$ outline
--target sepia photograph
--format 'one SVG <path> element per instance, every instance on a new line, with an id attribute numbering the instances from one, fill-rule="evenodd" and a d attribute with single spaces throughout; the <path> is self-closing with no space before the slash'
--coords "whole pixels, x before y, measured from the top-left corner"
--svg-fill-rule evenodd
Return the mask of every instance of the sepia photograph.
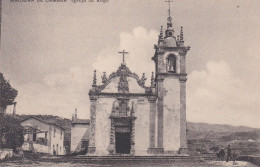
<path id="1" fill-rule="evenodd" d="M 260 167 L 260 5 L 259 0 L 198 0 L 194 1 L 188 0 L 0 0 L 0 167 L 104 167 L 229 167 Z"/>

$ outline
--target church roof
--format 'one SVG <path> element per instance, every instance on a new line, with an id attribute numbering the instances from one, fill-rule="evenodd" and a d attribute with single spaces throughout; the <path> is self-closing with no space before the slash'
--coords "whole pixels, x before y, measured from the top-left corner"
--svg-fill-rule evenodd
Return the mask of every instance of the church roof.
<path id="1" fill-rule="evenodd" d="M 167 37 L 169 38 L 165 38 L 163 42 L 163 46 L 168 47 L 176 47 L 177 44 L 176 41 L 175 37 Z"/>
<path id="2" fill-rule="evenodd" d="M 76 124 L 90 124 L 90 120 L 88 119 L 78 119 L 74 120 L 70 123 L 73 124 L 75 125 Z"/>

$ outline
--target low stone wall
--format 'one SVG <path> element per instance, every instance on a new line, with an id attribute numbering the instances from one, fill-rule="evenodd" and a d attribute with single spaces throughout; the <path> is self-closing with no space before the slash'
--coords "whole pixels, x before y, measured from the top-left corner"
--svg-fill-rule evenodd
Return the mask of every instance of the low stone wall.
<path id="1" fill-rule="evenodd" d="M 22 147 L 22 150 L 27 151 L 31 151 L 41 153 L 49 153 L 49 147 L 46 145 L 45 145 L 34 143 L 33 142 L 31 147 L 30 144 L 31 143 L 25 142 L 24 143 Z"/>
<path id="2" fill-rule="evenodd" d="M 247 161 L 256 165 L 260 166 L 260 155 L 258 156 L 253 156 L 247 155 L 249 156 L 242 156 L 238 158 L 238 160 Z"/>
<path id="3" fill-rule="evenodd" d="M 0 160 L 2 160 L 6 158 L 7 157 L 13 157 L 13 150 L 11 149 L 0 149 Z"/>
<path id="4" fill-rule="evenodd" d="M 40 144 L 33 143 L 35 144 L 33 144 L 34 150 L 35 152 L 44 153 L 49 153 L 48 146 Z"/>

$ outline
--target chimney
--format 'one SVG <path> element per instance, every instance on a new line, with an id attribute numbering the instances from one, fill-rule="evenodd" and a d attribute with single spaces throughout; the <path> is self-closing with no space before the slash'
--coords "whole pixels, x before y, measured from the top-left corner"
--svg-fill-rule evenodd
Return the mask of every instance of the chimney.
<path id="1" fill-rule="evenodd" d="M 13 110 L 13 117 L 17 116 L 16 115 L 16 106 L 17 102 L 14 102 L 13 105 L 14 105 Z"/>
<path id="2" fill-rule="evenodd" d="M 75 120 L 77 120 L 77 108 L 75 108 Z"/>
<path id="3" fill-rule="evenodd" d="M 74 113 L 72 116 L 72 121 L 74 121 L 75 117 L 74 118 Z"/>

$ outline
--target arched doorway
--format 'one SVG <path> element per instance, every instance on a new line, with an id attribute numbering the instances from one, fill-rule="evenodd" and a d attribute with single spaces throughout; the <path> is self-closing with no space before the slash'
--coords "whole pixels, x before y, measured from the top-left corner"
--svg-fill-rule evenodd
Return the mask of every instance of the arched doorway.
<path id="1" fill-rule="evenodd" d="M 131 110 L 129 106 L 128 108 L 128 100 L 122 100 L 122 99 L 115 103 L 114 101 L 112 112 L 110 116 L 111 122 L 110 144 L 112 150 L 110 150 L 112 154 L 112 152 L 118 154 L 133 154 L 134 150 L 134 144 L 135 146 L 134 139 L 134 132 L 135 120 L 136 118 L 134 114 L 133 103 L 132 104 L 132 108 Z"/>

